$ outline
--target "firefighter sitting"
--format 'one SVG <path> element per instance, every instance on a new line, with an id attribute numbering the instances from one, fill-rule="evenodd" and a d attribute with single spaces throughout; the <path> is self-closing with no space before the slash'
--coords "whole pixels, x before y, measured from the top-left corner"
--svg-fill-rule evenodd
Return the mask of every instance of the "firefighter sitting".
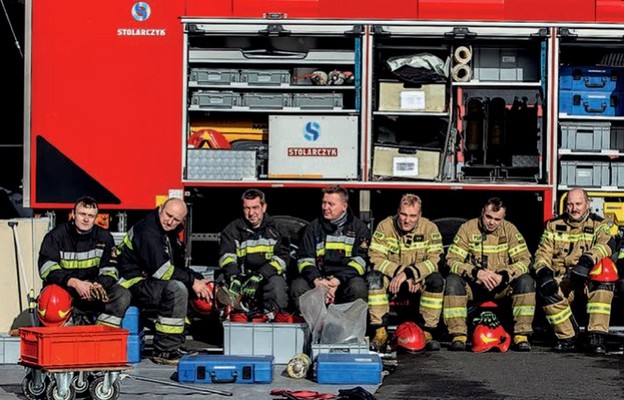
<path id="1" fill-rule="evenodd" d="M 90 323 L 102 324 L 119 327 L 131 298 L 130 293 L 124 288 L 116 284 L 118 277 L 117 262 L 115 254 L 113 237 L 109 232 L 95 225 L 98 208 L 97 202 L 92 197 L 81 197 L 75 203 L 70 221 L 56 227 L 45 235 L 40 249 L 38 261 L 39 272 L 45 286 L 38 299 L 37 317 L 44 326 L 61 326 L 67 323 L 79 324 Z"/>
<path id="2" fill-rule="evenodd" d="M 251 313 L 272 314 L 274 318 L 277 314 L 285 314 L 289 304 L 288 289 L 285 277 L 286 267 L 289 261 L 289 252 L 286 241 L 282 237 L 277 225 L 266 211 L 267 205 L 264 192 L 256 189 L 249 189 L 243 193 L 241 200 L 243 216 L 236 219 L 226 226 L 220 236 L 219 263 L 231 296 L 247 305 Z"/>
<path id="3" fill-rule="evenodd" d="M 601 259 L 611 256 L 615 246 L 615 242 L 605 221 L 597 215 L 589 211 L 591 203 L 587 194 L 583 189 L 575 188 L 568 192 L 565 199 L 565 213 L 548 221 L 535 255 L 534 267 L 537 283 L 537 291 L 547 319 L 554 331 L 557 341 L 554 347 L 554 351 L 572 351 L 576 348 L 578 332 L 577 318 L 582 313 L 581 309 L 586 303 L 588 342 L 587 350 L 592 353 L 605 354 L 604 335 L 608 333 L 612 300 L 617 273 L 606 260 L 600 263 Z M 575 314 L 570 306 L 579 310 Z M 592 269 L 596 264 L 600 266 L 596 269 Z"/>
<path id="4" fill-rule="evenodd" d="M 355 216 L 349 207 L 347 190 L 341 186 L 335 185 L 323 189 L 321 216 L 311 222 L 304 231 L 297 256 L 297 264 L 299 275 L 291 284 L 291 295 L 297 307 L 299 307 L 299 297 L 308 291 L 320 286 L 327 288 L 326 303 L 334 303 L 338 304 L 351 302 L 361 299 L 368 302 L 368 288 L 364 278 L 367 266 L 367 255 L 370 238 L 370 233 L 364 222 Z"/>
<path id="5" fill-rule="evenodd" d="M 480 217 L 465 222 L 459 229 L 446 255 L 446 261 L 451 273 L 446 278 L 446 286 L 444 296 L 443 316 L 452 340 L 449 350 L 456 351 L 466 350 L 467 334 L 467 304 L 470 299 L 476 302 L 498 300 L 511 296 L 512 310 L 514 321 L 513 334 L 513 348 L 518 351 L 531 351 L 529 336 L 532 332 L 532 325 L 535 309 L 535 283 L 529 272 L 531 257 L 524 238 L 513 224 L 505 220 L 506 207 L 500 198 L 490 198 L 484 206 Z"/>
<path id="6" fill-rule="evenodd" d="M 387 343 L 387 316 L 390 310 L 389 296 L 396 300 L 408 300 L 414 316 L 419 314 L 423 327 L 426 346 L 427 350 L 440 350 L 440 343 L 433 339 L 433 334 L 439 323 L 442 310 L 444 280 L 437 267 L 443 251 L 442 237 L 436 225 L 428 219 L 422 217 L 422 202 L 419 196 L 412 194 L 406 194 L 401 198 L 397 215 L 386 218 L 379 223 L 373 235 L 369 251 L 370 260 L 374 270 L 368 273 L 370 323 L 376 332 L 371 344 L 379 350 Z"/>

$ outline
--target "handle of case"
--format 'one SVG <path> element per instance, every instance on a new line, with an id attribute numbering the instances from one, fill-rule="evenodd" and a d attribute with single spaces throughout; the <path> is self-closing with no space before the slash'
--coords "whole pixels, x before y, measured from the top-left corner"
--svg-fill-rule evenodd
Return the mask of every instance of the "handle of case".
<path id="1" fill-rule="evenodd" d="M 606 111 L 607 107 L 606 103 L 604 102 L 603 101 L 601 105 L 603 107 L 599 108 L 593 108 L 589 106 L 589 103 L 584 103 L 584 108 L 586 112 L 591 113 L 602 113 Z"/>
<path id="2" fill-rule="evenodd" d="M 213 370 L 211 373 L 211 381 L 214 383 L 235 383 L 237 380 L 237 371 L 233 371 L 232 374 L 232 378 L 230 379 L 218 379 L 216 378 L 216 374 Z"/>
<path id="3" fill-rule="evenodd" d="M 589 77 L 585 77 L 585 86 L 591 88 L 602 88 L 606 86 L 607 78 L 605 77 L 602 78 L 600 82 L 594 83 L 590 81 Z"/>

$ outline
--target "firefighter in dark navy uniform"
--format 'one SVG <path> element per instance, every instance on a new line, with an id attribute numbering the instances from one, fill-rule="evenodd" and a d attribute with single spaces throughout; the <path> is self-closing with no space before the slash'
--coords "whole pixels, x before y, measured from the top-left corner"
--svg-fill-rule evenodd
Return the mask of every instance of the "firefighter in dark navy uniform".
<path id="1" fill-rule="evenodd" d="M 289 304 L 288 289 L 285 277 L 286 267 L 289 261 L 289 252 L 286 241 L 282 239 L 279 228 L 266 211 L 267 205 L 264 193 L 256 189 L 249 189 L 243 193 L 241 200 L 242 204 L 243 217 L 237 218 L 225 227 L 220 236 L 219 263 L 231 294 L 237 297 L 244 297 L 249 302 L 260 306 L 260 311 L 266 313 L 285 312 Z"/>
<path id="2" fill-rule="evenodd" d="M 394 296 L 398 299 L 410 299 L 414 316 L 419 315 L 422 320 L 418 322 L 423 324 L 426 346 L 427 350 L 440 350 L 440 343 L 432 337 L 440 320 L 443 302 L 444 279 L 438 271 L 438 266 L 443 250 L 442 237 L 437 226 L 427 218 L 422 217 L 422 202 L 420 197 L 413 194 L 405 194 L 401 199 L 397 214 L 381 221 L 374 231 L 369 251 L 370 260 L 374 270 L 370 272 L 367 278 L 369 285 L 369 306 L 371 327 L 375 328 L 375 335 L 372 342 L 377 349 L 382 348 L 387 340 L 387 315 L 390 311 L 389 296 Z"/>
<path id="3" fill-rule="evenodd" d="M 179 198 L 170 198 L 132 227 L 124 237 L 118 251 L 119 256 L 120 284 L 128 288 L 132 294 L 132 303 L 143 309 L 156 310 L 157 315 L 153 342 L 154 350 L 152 361 L 158 364 L 176 365 L 182 356 L 180 348 L 185 342 L 184 330 L 189 296 L 189 291 L 193 291 L 196 296 L 203 299 L 212 299 L 212 294 L 207 286 L 208 280 L 185 266 L 185 248 L 179 236 L 183 228 L 183 222 L 187 214 L 186 204 Z"/>
<path id="4" fill-rule="evenodd" d="M 370 239 L 370 233 L 366 225 L 352 213 L 348 205 L 348 193 L 346 189 L 338 185 L 323 188 L 322 207 L 322 215 L 311 222 L 304 231 L 297 256 L 297 264 L 299 275 L 291 284 L 291 295 L 297 307 L 299 297 L 306 292 L 321 285 L 327 288 L 326 303 L 346 303 L 361 299 L 368 302 L 368 288 L 364 277 L 367 270 L 367 255 Z"/>
<path id="5" fill-rule="evenodd" d="M 468 300 L 489 301 L 511 297 L 514 335 L 513 340 L 514 349 L 518 351 L 531 351 L 529 337 L 533 331 L 532 326 L 535 310 L 535 282 L 529 272 L 531 256 L 524 238 L 514 224 L 505 220 L 506 207 L 500 198 L 490 198 L 484 206 L 480 217 L 469 220 L 460 227 L 446 255 L 446 262 L 450 272 L 446 279 L 443 312 L 443 317 L 452 340 L 449 350 L 458 351 L 466 349 L 467 333 L 467 304 Z"/>
<path id="6" fill-rule="evenodd" d="M 130 292 L 117 284 L 118 274 L 114 240 L 109 232 L 94 224 L 99 210 L 95 199 L 86 196 L 77 200 L 74 206 L 71 220 L 56 227 L 45 235 L 40 249 L 38 262 L 40 275 L 44 283 L 44 292 L 49 285 L 55 284 L 68 291 L 71 295 L 74 308 L 83 313 L 88 323 L 92 314 L 97 315 L 95 323 L 119 327 L 130 301 Z M 46 310 L 39 306 L 39 319 L 46 326 L 46 318 L 57 316 L 46 315 Z M 77 318 L 79 313 L 74 312 L 74 323 L 85 323 Z"/>
<path id="7" fill-rule="evenodd" d="M 611 305 L 615 284 L 611 282 L 601 282 L 592 278 L 590 272 L 601 259 L 611 256 L 615 248 L 615 241 L 606 222 L 600 217 L 590 211 L 591 203 L 586 191 L 577 187 L 568 192 L 565 199 L 566 213 L 548 221 L 535 255 L 534 269 L 537 280 L 538 295 L 548 321 L 553 328 L 557 341 L 554 347 L 556 351 L 575 351 L 578 331 L 577 323 L 571 307 L 574 303 L 587 302 L 586 310 L 588 318 L 587 330 L 588 334 L 588 351 L 594 353 L 605 353 L 604 336 L 608 332 L 610 319 Z"/>

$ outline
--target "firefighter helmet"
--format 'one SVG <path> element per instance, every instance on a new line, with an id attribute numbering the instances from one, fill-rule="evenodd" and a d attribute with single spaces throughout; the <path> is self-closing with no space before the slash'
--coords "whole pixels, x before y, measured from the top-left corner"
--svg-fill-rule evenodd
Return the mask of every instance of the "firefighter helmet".
<path id="1" fill-rule="evenodd" d="M 190 301 L 191 308 L 198 314 L 202 316 L 207 316 L 211 315 L 213 311 L 217 310 L 216 303 L 214 300 L 214 296 L 209 300 L 205 299 L 196 297 L 192 298 Z M 206 286 L 210 292 L 214 294 L 214 282 L 210 281 L 206 283 Z"/>
<path id="2" fill-rule="evenodd" d="M 614 282 L 618 280 L 618 271 L 616 265 L 612 259 L 608 257 L 604 257 L 589 271 L 589 279 L 592 281 L 609 283 L 610 282 Z"/>
<path id="3" fill-rule="evenodd" d="M 72 310 L 72 298 L 68 291 L 55 284 L 49 284 L 42 289 L 37 301 L 37 315 L 40 322 L 47 327 L 56 327 L 63 326 L 70 318 Z"/>
<path id="4" fill-rule="evenodd" d="M 481 312 L 481 316 L 475 319 L 476 327 L 473 333 L 472 346 L 472 351 L 479 353 L 485 352 L 495 348 L 501 352 L 505 352 L 509 349 L 511 342 L 511 336 L 507 333 L 494 313 L 490 311 Z"/>
<path id="5" fill-rule="evenodd" d="M 426 344 L 423 330 L 415 323 L 410 320 L 399 325 L 396 330 L 390 347 L 394 350 L 402 349 L 409 352 L 414 353 L 424 350 Z"/>

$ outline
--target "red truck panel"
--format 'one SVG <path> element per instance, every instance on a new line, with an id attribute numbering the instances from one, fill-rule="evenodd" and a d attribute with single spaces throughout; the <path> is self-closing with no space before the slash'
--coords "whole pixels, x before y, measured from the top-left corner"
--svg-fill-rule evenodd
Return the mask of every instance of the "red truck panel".
<path id="1" fill-rule="evenodd" d="M 505 11 L 505 0 L 419 0 L 418 7 L 418 15 L 419 19 L 449 20 L 471 20 L 498 21 L 504 19 Z"/>
<path id="2" fill-rule="evenodd" d="M 213 0 L 209 1 L 203 0 L 186 0 L 186 6 L 185 15 L 191 17 L 231 17 L 232 15 L 233 0 Z"/>
<path id="3" fill-rule="evenodd" d="M 367 1 L 347 0 L 340 1 L 332 0 L 319 0 L 320 9 L 323 17 L 346 19 L 416 19 L 418 16 L 418 0 L 396 0 L 391 2 L 387 2 L 380 6 L 380 3 Z"/>
<path id="4" fill-rule="evenodd" d="M 33 3 L 31 107 L 31 207 L 57 207 L 63 203 L 71 203 L 80 195 L 91 194 L 108 208 L 125 209 L 154 208 L 156 195 L 166 195 L 169 189 L 181 189 L 182 93 L 182 28 L 179 18 L 183 13 L 183 1 L 157 0 L 146 3 L 119 0 L 90 14 L 81 1 L 68 0 L 60 2 L 37 1 Z M 116 110 L 114 115 L 107 113 L 111 109 Z"/>
<path id="5" fill-rule="evenodd" d="M 233 16 L 245 18 L 245 17 L 260 18 L 266 13 L 279 13 L 286 14 L 288 18 L 315 18 L 325 16 L 320 9 L 318 0 L 233 0 Z M 331 9 L 327 11 L 331 14 Z"/>
<path id="6" fill-rule="evenodd" d="M 594 22 L 594 0 L 551 0 L 547 1 L 541 0 L 505 0 L 505 16 L 508 21 L 545 21 L 568 22 L 573 22 L 577 21 L 590 22 Z"/>
<path id="7" fill-rule="evenodd" d="M 596 0 L 595 19 L 598 22 L 610 22 L 621 23 L 624 19 L 624 1 L 620 0 Z"/>

